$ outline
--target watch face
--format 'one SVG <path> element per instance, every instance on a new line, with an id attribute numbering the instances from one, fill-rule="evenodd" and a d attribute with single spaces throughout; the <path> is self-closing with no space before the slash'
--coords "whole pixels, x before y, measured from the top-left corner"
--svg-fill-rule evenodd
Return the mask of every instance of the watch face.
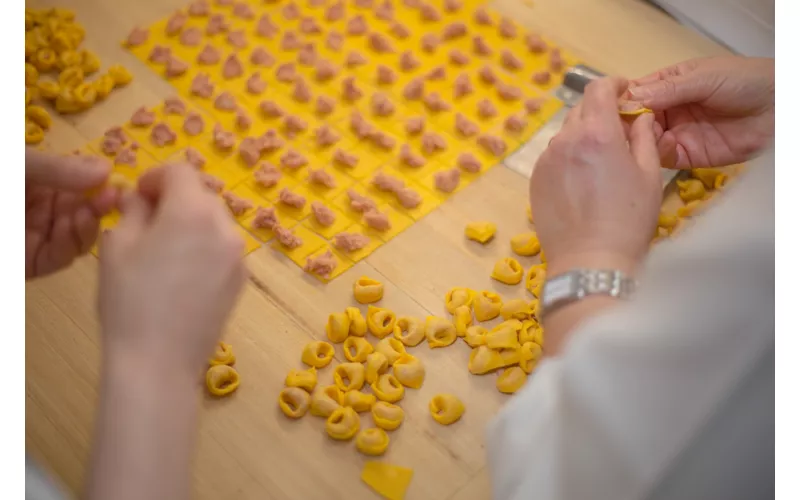
<path id="1" fill-rule="evenodd" d="M 547 280 L 543 290 L 543 305 L 549 305 L 569 297 L 575 293 L 574 284 L 576 281 L 574 278 L 573 273 L 567 273 Z"/>

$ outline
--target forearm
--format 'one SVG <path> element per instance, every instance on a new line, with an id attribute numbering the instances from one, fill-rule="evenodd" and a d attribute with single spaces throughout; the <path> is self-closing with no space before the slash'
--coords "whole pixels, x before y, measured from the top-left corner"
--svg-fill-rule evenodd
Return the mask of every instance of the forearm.
<path id="1" fill-rule="evenodd" d="M 134 354 L 116 353 L 107 355 L 96 423 L 87 496 L 88 500 L 162 500 L 180 500 L 189 498 L 191 457 L 195 438 L 198 406 L 198 386 L 196 377 L 186 371 L 167 364 L 155 366 L 152 361 L 145 365 Z"/>

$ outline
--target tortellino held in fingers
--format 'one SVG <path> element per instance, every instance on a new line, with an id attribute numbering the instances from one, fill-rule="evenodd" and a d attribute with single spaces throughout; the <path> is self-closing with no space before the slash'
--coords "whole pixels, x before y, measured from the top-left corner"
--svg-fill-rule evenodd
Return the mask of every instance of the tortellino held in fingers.
<path id="1" fill-rule="evenodd" d="M 310 395 L 305 391 L 297 387 L 287 387 L 282 390 L 279 395 L 279 406 L 282 411 L 287 417 L 295 419 L 300 418 L 305 415 L 309 408 L 310 402 Z"/>
<path id="2" fill-rule="evenodd" d="M 363 337 L 349 337 L 344 341 L 343 350 L 345 357 L 348 361 L 361 363 L 367 360 L 369 355 L 375 350 L 371 343 Z"/>
<path id="3" fill-rule="evenodd" d="M 404 387 L 394 375 L 389 373 L 386 373 L 379 376 L 377 381 L 371 385 L 371 388 L 376 397 L 382 401 L 393 403 L 401 400 L 404 396 L 405 391 Z"/>
<path id="4" fill-rule="evenodd" d="M 370 411 L 376 400 L 376 396 L 371 394 L 367 394 L 357 390 L 352 390 L 344 393 L 343 402 L 343 406 L 352 408 L 358 413 Z"/>
<path id="5" fill-rule="evenodd" d="M 213 355 L 209 360 L 209 364 L 213 366 L 216 365 L 233 365 L 236 359 L 231 345 L 221 341 L 219 341 Z"/>
<path id="6" fill-rule="evenodd" d="M 401 356 L 395 363 L 393 367 L 393 372 L 396 378 L 400 383 L 409 388 L 418 389 L 422 386 L 425 378 L 425 369 L 423 364 L 418 358 L 406 353 Z"/>
<path id="7" fill-rule="evenodd" d="M 477 375 L 481 375 L 495 370 L 503 366 L 503 359 L 498 351 L 491 349 L 485 344 L 473 349 L 470 355 L 468 366 L 470 373 Z"/>
<path id="8" fill-rule="evenodd" d="M 314 341 L 305 346 L 302 353 L 302 361 L 308 365 L 317 368 L 322 368 L 328 365 L 333 358 L 335 352 L 333 346 L 327 342 L 319 341 Z"/>
<path id="9" fill-rule="evenodd" d="M 510 394 L 514 393 L 523 386 L 527 378 L 526 372 L 520 366 L 507 367 L 496 380 L 496 387 L 501 393 Z"/>
<path id="10" fill-rule="evenodd" d="M 394 331 L 394 338 L 398 339 L 406 346 L 413 347 L 419 344 L 425 337 L 425 324 L 421 319 L 412 317 L 402 317 L 397 319 Z"/>
<path id="11" fill-rule="evenodd" d="M 326 421 L 326 431 L 331 438 L 338 440 L 348 440 L 353 438 L 360 429 L 360 419 L 357 413 L 352 407 L 344 406 L 333 411 Z"/>
<path id="12" fill-rule="evenodd" d="M 474 292 L 468 288 L 456 287 L 448 291 L 445 297 L 445 305 L 447 310 L 450 314 L 454 314 L 457 307 L 462 306 L 471 306 L 473 301 Z"/>
<path id="13" fill-rule="evenodd" d="M 360 277 L 354 284 L 354 296 L 357 301 L 362 304 L 370 304 L 379 301 L 383 297 L 384 287 L 382 283 L 367 277 Z"/>
<path id="14" fill-rule="evenodd" d="M 677 180 L 676 184 L 679 189 L 679 195 L 682 200 L 687 203 L 692 201 L 705 199 L 706 194 L 706 190 L 701 180 L 695 179 L 688 179 L 686 180 Z"/>
<path id="15" fill-rule="evenodd" d="M 496 293 L 488 291 L 481 291 L 476 296 L 474 300 L 473 308 L 475 312 L 475 319 L 480 322 L 491 320 L 499 316 L 503 304 L 501 297 Z"/>
<path id="16" fill-rule="evenodd" d="M 382 353 L 387 358 L 389 365 L 393 365 L 406 351 L 404 344 L 400 341 L 393 337 L 387 337 L 380 340 L 376 346 L 376 351 Z"/>
<path id="17" fill-rule="evenodd" d="M 434 420 L 443 425 L 449 425 L 459 420 L 462 416 L 465 410 L 464 404 L 456 396 L 448 394 L 440 394 L 433 397 L 429 404 L 429 410 Z"/>
<path id="18" fill-rule="evenodd" d="M 292 370 L 286 375 L 285 384 L 288 387 L 298 387 L 310 393 L 313 391 L 317 384 L 317 377 L 316 368 L 312 367 L 307 370 Z"/>
<path id="19" fill-rule="evenodd" d="M 383 401 L 377 401 L 372 408 L 371 413 L 376 426 L 382 429 L 390 431 L 398 428 L 404 422 L 404 410 L 399 406 Z"/>
<path id="20" fill-rule="evenodd" d="M 510 241 L 512 251 L 518 255 L 523 256 L 533 256 L 540 252 L 540 244 L 536 234 L 532 232 L 527 233 L 523 233 L 513 236 Z"/>
<path id="21" fill-rule="evenodd" d="M 330 385 L 323 388 L 318 389 L 311 395 L 310 408 L 311 414 L 315 416 L 326 417 L 330 416 L 334 411 L 342 407 L 344 394 L 334 385 Z"/>
<path id="22" fill-rule="evenodd" d="M 238 388 L 240 381 L 239 373 L 232 367 L 224 364 L 211 366 L 206 373 L 206 384 L 210 393 L 215 396 L 224 396 L 233 392 Z"/>
<path id="23" fill-rule="evenodd" d="M 532 312 L 529 301 L 521 299 L 513 299 L 506 302 L 501 306 L 500 314 L 505 320 L 512 319 L 516 319 L 521 320 L 529 318 L 531 316 Z"/>
<path id="24" fill-rule="evenodd" d="M 542 350 L 541 345 L 533 342 L 525 342 L 520 349 L 520 358 L 519 365 L 525 373 L 529 374 L 533 371 L 542 355 Z"/>
<path id="25" fill-rule="evenodd" d="M 474 325 L 467 328 L 466 333 L 464 339 L 469 346 L 474 348 L 482 345 L 486 345 L 487 339 L 487 335 L 489 331 L 485 327 L 478 325 Z"/>
<path id="26" fill-rule="evenodd" d="M 382 428 L 369 428 L 361 431 L 356 438 L 356 447 L 362 454 L 370 456 L 378 456 L 383 455 L 388 447 L 390 439 L 387 433 Z"/>
<path id="27" fill-rule="evenodd" d="M 516 349 L 520 347 L 517 331 L 509 325 L 501 324 L 491 330 L 486 336 L 486 345 L 491 349 Z"/>
<path id="28" fill-rule="evenodd" d="M 466 335 L 467 328 L 472 325 L 473 320 L 472 316 L 472 312 L 469 306 L 463 305 L 456 308 L 454 312 L 454 323 L 456 330 L 457 336 L 462 337 Z"/>
<path id="29" fill-rule="evenodd" d="M 523 275 L 523 269 L 519 262 L 513 258 L 508 257 L 500 260 L 495 264 L 491 276 L 494 279 L 502 283 L 509 285 L 515 285 L 521 282 Z"/>
<path id="30" fill-rule="evenodd" d="M 371 384 L 377 381 L 379 376 L 387 372 L 389 368 L 389 361 L 383 353 L 379 352 L 373 352 L 367 356 L 365 374 L 365 378 L 367 383 Z"/>
<path id="31" fill-rule="evenodd" d="M 457 339 L 457 334 L 455 326 L 447 319 L 439 317 L 429 316 L 426 322 L 426 336 L 430 348 L 445 347 L 451 345 Z"/>
<path id="32" fill-rule="evenodd" d="M 344 342 L 348 337 L 350 329 L 350 317 L 345 313 L 331 313 L 328 318 L 325 329 L 328 338 L 331 342 L 338 343 Z"/>
<path id="33" fill-rule="evenodd" d="M 393 332 L 396 324 L 396 318 L 395 313 L 388 309 L 373 306 L 369 306 L 367 313 L 367 323 L 369 331 L 380 340 Z"/>
<path id="34" fill-rule="evenodd" d="M 350 325 L 349 334 L 352 336 L 362 337 L 366 335 L 367 329 L 367 325 L 366 320 L 359 309 L 356 307 L 346 307 L 345 312 L 350 321 Z"/>
<path id="35" fill-rule="evenodd" d="M 354 390 L 359 390 L 363 387 L 365 379 L 365 367 L 360 363 L 355 363 L 351 362 L 337 365 L 334 370 L 333 376 L 335 385 L 344 393 Z"/>

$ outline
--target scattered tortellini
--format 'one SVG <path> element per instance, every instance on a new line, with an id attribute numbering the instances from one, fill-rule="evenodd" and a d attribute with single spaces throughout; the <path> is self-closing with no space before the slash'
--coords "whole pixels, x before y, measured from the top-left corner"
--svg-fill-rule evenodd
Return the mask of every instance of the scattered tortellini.
<path id="1" fill-rule="evenodd" d="M 360 277 L 355 281 L 353 290 L 355 299 L 362 304 L 370 304 L 378 301 L 382 299 L 384 292 L 384 285 L 378 281 L 367 277 Z"/>
<path id="2" fill-rule="evenodd" d="M 424 321 L 418 318 L 410 317 L 401 317 L 396 320 L 393 336 L 406 346 L 411 347 L 417 346 L 420 343 L 425 339 L 425 325 Z"/>
<path id="3" fill-rule="evenodd" d="M 544 345 L 543 330 L 541 326 L 533 319 L 522 321 L 519 333 L 519 343 L 534 342 L 542 346 Z"/>
<path id="4" fill-rule="evenodd" d="M 465 410 L 464 404 L 456 396 L 448 394 L 440 394 L 433 397 L 429 403 L 429 410 L 435 421 L 443 425 L 449 425 L 454 423 L 461 418 Z"/>
<path id="5" fill-rule="evenodd" d="M 41 143 L 44 139 L 44 130 L 37 124 L 29 120 L 25 120 L 25 142 L 30 145 L 37 144 Z"/>
<path id="6" fill-rule="evenodd" d="M 531 232 L 523 233 L 513 236 L 510 241 L 510 245 L 513 252 L 521 256 L 533 256 L 540 252 L 540 244 L 538 238 L 535 233 Z"/>
<path id="7" fill-rule="evenodd" d="M 527 378 L 526 372 L 520 366 L 507 367 L 496 380 L 496 387 L 501 393 L 510 394 L 514 393 L 523 386 Z"/>
<path id="8" fill-rule="evenodd" d="M 312 393 L 310 401 L 310 408 L 311 414 L 315 416 L 326 417 L 330 416 L 335 410 L 341 408 L 344 403 L 344 395 L 340 389 L 334 385 L 330 385 L 323 388 L 318 389 Z"/>
<path id="9" fill-rule="evenodd" d="M 689 171 L 692 177 L 701 181 L 707 190 L 716 189 L 721 189 L 728 179 L 728 175 L 720 169 L 710 168 L 696 168 Z"/>
<path id="10" fill-rule="evenodd" d="M 530 302 L 522 299 L 513 299 L 505 302 L 503 305 L 500 312 L 501 317 L 506 320 L 511 319 L 516 319 L 521 320 L 529 318 L 533 312 L 531 308 Z"/>
<path id="11" fill-rule="evenodd" d="M 372 406 L 371 413 L 376 426 L 382 429 L 390 431 L 395 430 L 404 422 L 404 411 L 400 406 L 384 401 L 378 401 Z"/>
<path id="12" fill-rule="evenodd" d="M 542 349 L 541 345 L 534 342 L 524 342 L 520 349 L 520 358 L 519 365 L 525 373 L 530 374 L 535 368 L 542 355 Z"/>
<path id="13" fill-rule="evenodd" d="M 236 358 L 233 352 L 231 345 L 221 341 L 219 341 L 212 356 L 209 360 L 209 365 L 234 365 Z"/>
<path id="14" fill-rule="evenodd" d="M 396 325 L 396 316 L 394 312 L 388 309 L 369 305 L 367 313 L 367 325 L 370 332 L 376 337 L 381 339 L 390 334 L 392 334 Z"/>
<path id="15" fill-rule="evenodd" d="M 376 382 L 379 376 L 389 371 L 389 362 L 386 356 L 380 352 L 373 352 L 366 357 L 365 379 L 368 384 Z"/>
<path id="16" fill-rule="evenodd" d="M 464 305 L 457 307 L 454 313 L 454 323 L 457 335 L 461 337 L 465 336 L 468 327 L 472 325 L 473 320 L 472 311 L 469 306 Z"/>
<path id="17" fill-rule="evenodd" d="M 490 348 L 486 345 L 480 345 L 472 350 L 469 358 L 468 369 L 472 374 L 479 375 L 488 373 L 504 366 L 504 360 L 498 351 Z"/>
<path id="18" fill-rule="evenodd" d="M 404 386 L 415 389 L 419 389 L 423 384 L 425 377 L 425 369 L 423 364 L 418 358 L 406 353 L 401 356 L 393 365 L 393 373 L 397 380 Z"/>
<path id="19" fill-rule="evenodd" d="M 475 222 L 468 223 L 465 229 L 465 236 L 469 239 L 484 244 L 490 241 L 496 233 L 497 227 L 494 223 L 483 221 L 477 221 Z"/>
<path id="20" fill-rule="evenodd" d="M 368 331 L 366 320 L 359 309 L 356 307 L 346 307 L 345 312 L 350 322 L 349 325 L 349 335 L 360 337 L 364 337 Z"/>
<path id="21" fill-rule="evenodd" d="M 282 390 L 279 395 L 279 406 L 282 411 L 287 417 L 295 419 L 303 417 L 309 409 L 311 397 L 307 391 L 297 387 L 287 387 Z"/>
<path id="22" fill-rule="evenodd" d="M 44 130 L 49 129 L 52 125 L 52 119 L 47 110 L 40 106 L 36 105 L 31 105 L 26 108 L 26 120 L 30 120 L 31 122 L 35 123 Z"/>
<path id="23" fill-rule="evenodd" d="M 238 387 L 240 383 L 240 377 L 238 372 L 232 366 L 224 365 L 213 365 L 207 370 L 206 377 L 206 386 L 211 394 L 217 396 L 225 396 L 235 391 Z"/>
<path id="24" fill-rule="evenodd" d="M 389 365 L 393 365 L 406 351 L 404 344 L 395 338 L 393 337 L 387 337 L 380 340 L 376 346 L 375 350 L 383 354 L 387 358 Z"/>
<path id="25" fill-rule="evenodd" d="M 475 319 L 481 322 L 491 320 L 499 316 L 503 303 L 501 297 L 496 293 L 488 291 L 481 291 L 475 296 L 473 307 L 475 314 Z"/>
<path id="26" fill-rule="evenodd" d="M 365 380 L 365 367 L 360 363 L 355 363 L 351 362 L 337 365 L 334 370 L 333 375 L 335 384 L 342 392 L 347 393 L 348 391 L 359 390 L 363 387 Z"/>
<path id="27" fill-rule="evenodd" d="M 473 325 L 468 328 L 465 335 L 464 339 L 467 344 L 471 347 L 477 347 L 481 345 L 486 345 L 487 339 L 488 330 L 484 327 L 479 325 Z"/>
<path id="28" fill-rule="evenodd" d="M 369 456 L 379 456 L 384 454 L 389 444 L 389 437 L 385 430 L 378 428 L 367 428 L 359 432 L 356 438 L 356 448 L 362 453 Z"/>
<path id="29" fill-rule="evenodd" d="M 684 202 L 688 202 L 705 199 L 706 194 L 706 190 L 703 184 L 703 182 L 697 179 L 688 179 L 686 180 L 677 180 L 676 184 L 679 190 L 679 196 Z"/>
<path id="30" fill-rule="evenodd" d="M 516 349 L 520 347 L 517 330 L 510 325 L 501 324 L 490 330 L 486 336 L 486 345 L 491 349 Z"/>
<path id="31" fill-rule="evenodd" d="M 428 341 L 429 347 L 433 348 L 444 347 L 448 346 L 455 342 L 457 335 L 455 326 L 448 320 L 440 317 L 430 316 L 426 322 L 426 337 Z"/>
<path id="32" fill-rule="evenodd" d="M 331 313 L 328 318 L 325 329 L 327 337 L 332 343 L 339 343 L 343 342 L 348 338 L 350 329 L 350 319 L 347 313 L 340 313 Z"/>
<path id="33" fill-rule="evenodd" d="M 505 367 L 517 364 L 521 361 L 521 348 L 504 348 L 496 351 L 500 357 L 501 363 L 501 367 Z"/>
<path id="34" fill-rule="evenodd" d="M 369 341 L 362 337 L 349 337 L 344 341 L 343 348 L 344 356 L 348 361 L 361 363 L 367 360 L 369 355 L 374 352 L 374 348 Z"/>
<path id="35" fill-rule="evenodd" d="M 358 413 L 370 411 L 373 405 L 376 401 L 376 396 L 372 394 L 367 394 L 357 390 L 352 390 L 344 393 L 343 401 L 343 405 L 347 407 L 352 407 Z"/>
<path id="36" fill-rule="evenodd" d="M 458 287 L 449 290 L 445 297 L 445 305 L 447 310 L 450 314 L 454 314 L 456 309 L 461 306 L 471 307 L 473 300 L 474 292 L 468 288 Z"/>
<path id="37" fill-rule="evenodd" d="M 523 269 L 519 262 L 515 259 L 507 256 L 506 258 L 500 259 L 494 266 L 491 276 L 494 279 L 502 283 L 509 285 L 515 285 L 521 282 L 523 275 Z"/>
<path id="38" fill-rule="evenodd" d="M 677 209 L 677 215 L 682 218 L 690 218 L 697 214 L 703 203 L 701 200 L 694 200 L 689 202 L 685 205 Z"/>
<path id="39" fill-rule="evenodd" d="M 292 370 L 286 375 L 285 384 L 288 387 L 298 387 L 310 393 L 313 391 L 317 384 L 317 375 L 316 368 L 312 367 L 307 370 Z"/>
<path id="40" fill-rule="evenodd" d="M 360 419 L 357 412 L 352 407 L 344 406 L 334 410 L 327 419 L 326 424 L 326 431 L 331 438 L 338 440 L 350 440 L 357 434 L 360 428 Z"/>
<path id="41" fill-rule="evenodd" d="M 319 341 L 314 341 L 305 346 L 302 353 L 302 361 L 308 365 L 317 368 L 323 368 L 329 364 L 333 358 L 335 352 L 333 346 L 327 342 Z"/>
<path id="42" fill-rule="evenodd" d="M 371 385 L 371 388 L 376 397 L 382 401 L 393 403 L 400 401 L 404 396 L 405 392 L 405 388 L 393 374 L 386 373 L 379 376 L 377 381 Z"/>

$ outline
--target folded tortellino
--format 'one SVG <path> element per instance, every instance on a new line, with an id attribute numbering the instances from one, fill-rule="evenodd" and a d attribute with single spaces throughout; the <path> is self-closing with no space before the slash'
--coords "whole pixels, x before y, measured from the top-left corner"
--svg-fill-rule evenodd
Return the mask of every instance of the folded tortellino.
<path id="1" fill-rule="evenodd" d="M 462 402 L 456 396 L 448 394 L 440 394 L 433 397 L 429 404 L 429 410 L 434 420 L 443 425 L 449 425 L 460 419 L 464 412 L 465 408 Z"/>
<path id="2" fill-rule="evenodd" d="M 302 361 L 308 365 L 317 368 L 322 368 L 328 365 L 333 358 L 335 352 L 333 346 L 327 342 L 319 341 L 314 341 L 305 346 L 302 353 Z"/>
<path id="3" fill-rule="evenodd" d="M 367 360 L 368 355 L 374 351 L 374 348 L 369 341 L 362 337 L 349 337 L 344 341 L 343 348 L 344 356 L 348 361 L 361 363 Z"/>
<path id="4" fill-rule="evenodd" d="M 454 325 L 447 319 L 433 316 L 429 316 L 426 321 L 426 336 L 430 348 L 444 347 L 452 344 L 457 339 L 457 333 Z"/>
<path id="5" fill-rule="evenodd" d="M 706 195 L 706 190 L 702 182 L 697 179 L 688 179 L 686 180 L 677 180 L 676 184 L 679 189 L 679 197 L 685 202 L 704 199 Z"/>
<path id="6" fill-rule="evenodd" d="M 491 349 L 516 349 L 520 346 L 518 338 L 517 330 L 508 325 L 501 324 L 491 330 L 486 336 L 486 345 Z"/>
<path id="7" fill-rule="evenodd" d="M 319 388 L 311 395 L 310 404 L 310 408 L 311 414 L 315 416 L 328 417 L 337 409 L 342 407 L 344 400 L 344 394 L 334 385 L 330 385 L 323 388 Z"/>
<path id="8" fill-rule="evenodd" d="M 206 377 L 206 384 L 209 391 L 212 395 L 219 396 L 224 396 L 233 392 L 238 388 L 240 381 L 239 373 L 231 366 L 222 364 L 212 366 L 207 370 Z"/>
<path id="9" fill-rule="evenodd" d="M 531 232 L 518 234 L 512 237 L 510 241 L 510 245 L 513 252 L 521 256 L 533 256 L 540 252 L 540 244 L 538 238 L 535 233 Z"/>
<path id="10" fill-rule="evenodd" d="M 425 376 L 425 368 L 421 361 L 417 358 L 409 354 L 405 353 L 397 359 L 393 367 L 393 372 L 398 381 L 405 386 L 411 388 L 418 389 L 422 386 Z"/>
<path id="11" fill-rule="evenodd" d="M 384 354 L 380 352 L 373 352 L 367 356 L 365 374 L 365 378 L 367 383 L 371 384 L 377 381 L 379 375 L 387 372 L 389 368 L 389 364 L 388 360 Z"/>
<path id="12" fill-rule="evenodd" d="M 382 401 L 393 403 L 401 400 L 404 396 L 405 389 L 398 379 L 392 374 L 386 373 L 379 376 L 377 381 L 370 386 L 376 397 Z"/>
<path id="13" fill-rule="evenodd" d="M 369 428 L 361 431 L 356 438 L 356 448 L 363 454 L 370 456 L 379 456 L 384 454 L 389 444 L 389 436 L 382 428 Z"/>
<path id="14" fill-rule="evenodd" d="M 478 375 L 484 374 L 495 370 L 503 366 L 503 359 L 498 351 L 491 349 L 485 345 L 481 345 L 471 351 L 468 366 L 470 373 Z"/>
<path id="15" fill-rule="evenodd" d="M 236 359 L 231 345 L 221 341 L 219 341 L 213 355 L 209 360 L 209 364 L 213 366 L 216 365 L 233 365 Z"/>
<path id="16" fill-rule="evenodd" d="M 541 297 L 541 293 L 546 275 L 546 264 L 538 264 L 533 266 L 526 272 L 525 283 L 525 288 L 536 297 Z"/>
<path id="17" fill-rule="evenodd" d="M 500 260 L 495 264 L 491 277 L 500 282 L 509 285 L 515 285 L 521 282 L 523 275 L 523 270 L 519 262 L 513 258 L 508 257 Z"/>
<path id="18" fill-rule="evenodd" d="M 394 337 L 402 342 L 406 346 L 413 347 L 419 344 L 425 337 L 425 324 L 422 319 L 411 317 L 401 317 L 396 320 L 394 332 Z"/>
<path id="19" fill-rule="evenodd" d="M 401 355 L 406 353 L 405 345 L 394 337 L 387 337 L 380 340 L 376 346 L 375 350 L 383 354 L 387 358 L 389 365 L 393 365 L 394 363 Z"/>
<path id="20" fill-rule="evenodd" d="M 328 339 L 334 343 L 340 343 L 345 341 L 349 334 L 350 326 L 350 319 L 346 313 L 333 313 L 329 315 L 325 328 Z"/>
<path id="21" fill-rule="evenodd" d="M 465 228 L 465 235 L 467 238 L 478 242 L 484 244 L 491 240 L 495 235 L 497 227 L 494 223 L 483 221 L 469 222 Z"/>
<path id="22" fill-rule="evenodd" d="M 507 394 L 515 393 L 517 390 L 523 386 L 527 378 L 526 372 L 518 366 L 511 366 L 513 367 L 506 368 L 496 380 L 496 386 L 500 392 Z"/>
<path id="23" fill-rule="evenodd" d="M 469 346 L 474 348 L 486 344 L 486 336 L 488 331 L 485 327 L 478 325 L 468 327 L 464 339 Z"/>
<path id="24" fill-rule="evenodd" d="M 390 334 L 393 333 L 396 323 L 396 318 L 395 313 L 388 309 L 373 306 L 369 306 L 367 314 L 367 324 L 370 332 L 376 337 L 381 339 Z"/>
<path id="25" fill-rule="evenodd" d="M 279 406 L 282 411 L 287 417 L 296 419 L 305 415 L 308 410 L 310 401 L 310 395 L 305 391 L 297 387 L 287 387 L 282 390 L 279 395 Z"/>
<path id="26" fill-rule="evenodd" d="M 543 345 L 543 331 L 540 325 L 533 319 L 523 321 L 519 333 L 519 339 L 520 343 L 535 342 L 541 346 Z"/>
<path id="27" fill-rule="evenodd" d="M 523 299 L 512 299 L 504 303 L 501 309 L 500 314 L 504 320 L 513 319 L 521 320 L 528 319 L 532 313 L 529 302 Z"/>
<path id="28" fill-rule="evenodd" d="M 688 218 L 692 217 L 697 214 L 702 206 L 703 201 L 699 200 L 694 200 L 689 202 L 685 205 L 678 208 L 676 212 L 679 217 L 684 218 Z"/>
<path id="29" fill-rule="evenodd" d="M 404 420 L 404 410 L 399 406 L 383 401 L 377 401 L 373 406 L 371 411 L 374 422 L 377 427 L 387 430 L 395 430 L 401 425 Z"/>
<path id="30" fill-rule="evenodd" d="M 366 277 L 360 277 L 354 284 L 354 296 L 357 301 L 362 304 L 370 304 L 378 301 L 383 297 L 384 289 L 383 284 L 376 280 Z"/>
<path id="31" fill-rule="evenodd" d="M 352 336 L 362 337 L 366 335 L 367 329 L 367 325 L 366 320 L 359 309 L 356 307 L 346 307 L 345 312 L 350 321 L 349 334 Z"/>
<path id="32" fill-rule="evenodd" d="M 457 307 L 462 306 L 466 306 L 471 307 L 474 295 L 473 291 L 467 288 L 459 287 L 455 287 L 448 291 L 445 297 L 445 305 L 448 312 L 454 314 Z"/>
<path id="33" fill-rule="evenodd" d="M 335 385 L 344 393 L 354 390 L 359 390 L 363 387 L 365 379 L 365 367 L 360 363 L 349 362 L 337 365 L 334 370 L 333 376 Z"/>
<path id="34" fill-rule="evenodd" d="M 521 347 L 516 348 L 506 348 L 497 350 L 498 355 L 500 356 L 501 362 L 501 367 L 506 367 L 518 364 L 521 358 Z"/>
<path id="35" fill-rule="evenodd" d="M 726 175 L 721 170 L 713 168 L 697 168 L 689 170 L 691 177 L 701 181 L 707 190 L 715 189 L 716 178 L 721 175 Z"/>
<path id="36" fill-rule="evenodd" d="M 344 406 L 333 411 L 326 421 L 326 431 L 331 438 L 338 440 L 348 440 L 353 438 L 360 429 L 360 419 L 357 413 L 352 407 Z"/>
<path id="37" fill-rule="evenodd" d="M 519 365 L 525 373 L 530 374 L 535 368 L 542 355 L 542 350 L 541 345 L 533 342 L 525 342 L 520 349 L 520 358 Z"/>
<path id="38" fill-rule="evenodd" d="M 310 393 L 313 391 L 317 383 L 317 377 L 316 368 L 312 367 L 307 370 L 292 370 L 286 375 L 285 384 L 288 387 L 298 387 Z"/>
<path id="39" fill-rule="evenodd" d="M 481 291 L 474 297 L 473 307 L 475 314 L 475 319 L 480 322 L 492 320 L 498 316 L 503 305 L 501 297 L 496 293 L 488 291 Z"/>
<path id="40" fill-rule="evenodd" d="M 454 314 L 454 325 L 456 329 L 457 336 L 462 337 L 466 335 L 466 331 L 469 326 L 472 325 L 473 320 L 472 316 L 472 312 L 469 306 L 463 305 L 456 308 Z"/>
<path id="41" fill-rule="evenodd" d="M 357 413 L 370 411 L 373 405 L 376 401 L 376 396 L 372 394 L 367 394 L 357 390 L 352 390 L 344 393 L 343 402 L 343 406 L 353 408 Z"/>

